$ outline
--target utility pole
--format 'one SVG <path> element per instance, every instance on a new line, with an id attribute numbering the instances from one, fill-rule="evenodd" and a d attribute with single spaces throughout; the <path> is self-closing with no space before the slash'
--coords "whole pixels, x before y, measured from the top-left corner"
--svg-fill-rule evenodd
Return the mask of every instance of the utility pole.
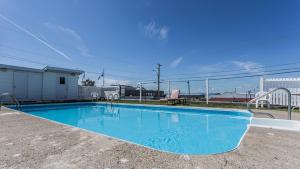
<path id="1" fill-rule="evenodd" d="M 190 82 L 191 81 L 187 80 L 188 90 L 188 95 L 190 98 Z"/>
<path id="2" fill-rule="evenodd" d="M 251 95 L 251 90 L 249 90 L 248 93 L 249 97 L 249 101 L 252 100 Z"/>
<path id="3" fill-rule="evenodd" d="M 158 63 L 157 66 L 157 97 L 160 98 L 160 69 L 162 65 Z"/>
<path id="4" fill-rule="evenodd" d="M 171 93 L 170 89 L 171 91 L 170 86 L 170 80 L 168 80 L 168 98 L 170 98 Z"/>
<path id="5" fill-rule="evenodd" d="M 103 67 L 102 75 L 103 79 L 102 80 L 102 86 L 104 87 L 105 80 L 104 77 L 104 69 Z"/>
<path id="6" fill-rule="evenodd" d="M 191 103 L 191 99 L 190 86 L 190 82 L 191 81 L 187 80 L 188 90 L 188 99 L 189 103 Z"/>

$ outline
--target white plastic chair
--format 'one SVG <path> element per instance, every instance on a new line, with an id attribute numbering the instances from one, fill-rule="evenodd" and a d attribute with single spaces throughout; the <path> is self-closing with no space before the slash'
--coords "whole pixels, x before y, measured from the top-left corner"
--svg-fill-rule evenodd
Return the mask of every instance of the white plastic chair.
<path id="1" fill-rule="evenodd" d="M 119 98 L 119 94 L 117 92 L 113 91 L 104 91 L 105 98 L 108 100 L 118 100 Z"/>
<path id="2" fill-rule="evenodd" d="M 96 92 L 91 92 L 91 95 L 92 99 L 98 99 L 99 98 L 99 94 Z"/>
<path id="3" fill-rule="evenodd" d="M 261 98 L 256 100 L 256 108 L 260 107 L 259 106 L 259 104 L 261 104 L 261 108 L 265 107 L 264 106 L 264 103 L 266 103 L 268 108 L 270 108 L 271 95 L 269 95 L 271 94 L 267 95 Z M 259 97 L 266 94 L 268 92 L 259 92 L 255 94 L 255 98 Z"/>

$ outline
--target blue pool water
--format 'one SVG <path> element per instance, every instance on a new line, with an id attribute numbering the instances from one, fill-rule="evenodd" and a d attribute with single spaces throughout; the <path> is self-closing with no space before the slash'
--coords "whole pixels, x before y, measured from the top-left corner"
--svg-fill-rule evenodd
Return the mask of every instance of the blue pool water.
<path id="1" fill-rule="evenodd" d="M 250 122 L 251 114 L 245 111 L 236 111 L 205 109 L 181 108 L 162 106 L 148 106 L 117 104 L 112 106 L 104 104 L 92 103 L 83 103 L 79 104 L 60 104 L 33 106 L 24 106 L 22 110 L 27 113 L 37 116 L 80 128 L 99 133 L 131 142 L 148 147 L 164 151 L 182 154 L 213 154 L 226 152 L 235 149 L 238 145 L 244 134 L 247 130 L 247 126 Z"/>

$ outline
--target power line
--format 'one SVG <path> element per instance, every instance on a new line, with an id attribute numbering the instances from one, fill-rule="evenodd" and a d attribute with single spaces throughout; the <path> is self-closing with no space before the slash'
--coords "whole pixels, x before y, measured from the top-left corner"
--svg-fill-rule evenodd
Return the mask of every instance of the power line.
<path id="1" fill-rule="evenodd" d="M 231 79 L 244 78 L 253 77 L 257 77 L 271 75 L 275 75 L 286 74 L 295 73 L 299 73 L 300 71 L 300 70 L 297 70 L 293 71 L 288 71 L 282 72 L 272 73 L 258 74 L 254 75 L 242 76 L 231 77 L 225 78 L 221 78 L 209 79 L 212 80 L 222 80 Z"/>
<path id="2" fill-rule="evenodd" d="M 151 79 L 141 80 L 140 78 L 127 76 L 120 75 L 108 73 L 104 74 L 109 77 L 114 77 L 127 78 L 136 80 L 137 82 L 144 81 L 142 82 L 149 81 L 156 81 L 152 79 L 150 80 Z M 87 73 L 93 74 L 97 74 L 98 75 L 102 73 L 98 72 L 84 71 Z"/>
<path id="3" fill-rule="evenodd" d="M 251 72 L 245 72 L 243 73 L 226 74 L 216 75 L 198 76 L 191 77 L 177 78 L 173 78 L 173 80 L 189 79 L 193 79 L 206 78 L 214 78 L 226 76 L 232 76 L 243 75 L 254 74 Z M 280 71 L 295 70 L 299 70 L 300 68 L 286 68 L 282 69 L 277 69 L 269 70 L 261 71 L 262 72 L 266 72 L 264 73 L 269 72 Z M 171 78 L 170 80 L 172 80 Z"/>
<path id="4" fill-rule="evenodd" d="M 270 73 L 257 74 L 242 76 L 235 76 L 229 77 L 219 78 L 215 78 L 209 79 L 210 81 L 221 80 L 235 79 L 246 78 L 253 77 L 257 77 L 271 75 L 289 74 L 292 73 L 299 73 L 300 71 L 300 70 L 295 70 L 293 71 L 286 71 L 282 72 Z M 196 80 L 188 80 L 190 81 L 204 81 L 207 79 L 198 79 Z M 173 82 L 186 82 L 187 80 L 180 80 L 176 81 L 176 80 L 174 81 L 170 81 Z"/>
<path id="5" fill-rule="evenodd" d="M 280 64 L 277 64 L 265 66 L 259 66 L 247 69 L 248 70 L 244 69 L 238 69 L 232 70 L 216 71 L 208 72 L 204 73 L 207 75 L 208 74 L 217 74 L 227 72 L 245 71 L 251 71 L 265 68 L 278 67 L 292 65 L 300 64 L 300 61 L 295 61 L 297 62 L 292 62 Z M 189 75 L 196 74 L 200 74 L 198 73 L 183 73 L 181 74 L 174 74 L 165 76 L 165 77 L 180 76 Z"/>
<path id="6" fill-rule="evenodd" d="M 192 81 L 203 81 L 207 79 L 205 78 L 209 78 L 209 80 L 219 80 L 230 79 L 245 78 L 261 76 L 272 75 L 287 74 L 294 73 L 298 73 L 300 72 L 299 68 L 286 68 L 284 69 L 276 69 L 267 71 L 263 71 L 263 73 L 256 73 L 252 74 L 248 73 L 242 73 L 228 74 L 209 76 L 203 76 L 195 77 L 185 78 L 185 80 L 171 80 L 171 82 L 187 82 L 187 80 Z M 138 78 L 134 78 L 132 77 L 119 75 L 111 74 L 106 74 L 108 75 L 113 77 L 113 76 L 126 78 L 130 79 L 134 79 L 138 82 L 142 81 L 145 84 L 159 84 L 166 81 L 167 80 L 160 80 L 156 82 L 156 81 L 152 79 L 146 80 L 142 80 Z M 39 62 L 31 60 L 26 58 L 16 57 L 12 55 L 2 56 L 0 54 L 0 57 L 4 57 L 22 61 L 43 65 L 50 65 L 47 63 Z M 93 72 L 85 71 L 88 73 L 97 74 L 101 74 L 101 72 Z M 281 66 L 290 64 L 291 63 L 287 63 L 285 64 L 280 64 Z M 279 66 L 279 64 L 277 65 L 271 65 L 273 66 L 272 67 L 277 66 Z M 227 76 L 225 77 L 219 77 L 221 76 Z M 195 79 L 190 79 L 190 78 L 194 78 Z M 54 66 L 56 65 L 52 65 L 50 66 Z M 270 67 L 271 67 L 271 66 L 267 66 Z"/>

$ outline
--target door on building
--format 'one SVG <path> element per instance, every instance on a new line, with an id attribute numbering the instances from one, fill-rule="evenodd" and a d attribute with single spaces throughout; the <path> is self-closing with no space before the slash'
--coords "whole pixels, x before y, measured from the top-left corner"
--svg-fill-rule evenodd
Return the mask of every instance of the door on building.
<path id="1" fill-rule="evenodd" d="M 57 78 L 57 86 L 56 84 L 57 88 L 56 87 L 57 92 L 56 90 L 57 94 L 56 92 L 57 99 L 67 99 L 67 89 L 68 83 L 67 85 L 68 80 L 67 82 L 67 77 L 62 75 L 58 75 Z"/>
<path id="2" fill-rule="evenodd" d="M 27 93 L 28 83 L 28 76 L 27 72 L 17 71 L 15 71 L 13 75 L 13 88 L 14 94 L 17 99 L 23 100 L 27 98 L 27 94 L 29 93 Z"/>

